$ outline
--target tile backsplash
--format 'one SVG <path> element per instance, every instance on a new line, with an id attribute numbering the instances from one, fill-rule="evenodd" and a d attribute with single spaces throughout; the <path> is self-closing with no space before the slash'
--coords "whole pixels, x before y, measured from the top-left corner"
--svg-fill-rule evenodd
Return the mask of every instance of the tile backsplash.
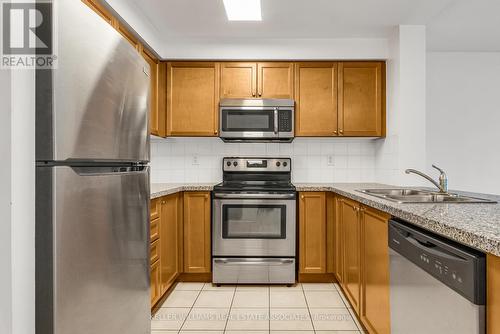
<path id="1" fill-rule="evenodd" d="M 292 157 L 292 182 L 376 182 L 375 172 L 376 164 L 375 160 L 376 140 L 370 139 L 324 138 L 297 138 L 291 143 L 225 143 L 217 138 L 171 138 L 163 139 L 153 138 L 151 144 L 151 182 L 156 183 L 185 182 L 220 182 L 222 178 L 222 158 L 234 156 L 251 157 Z"/>

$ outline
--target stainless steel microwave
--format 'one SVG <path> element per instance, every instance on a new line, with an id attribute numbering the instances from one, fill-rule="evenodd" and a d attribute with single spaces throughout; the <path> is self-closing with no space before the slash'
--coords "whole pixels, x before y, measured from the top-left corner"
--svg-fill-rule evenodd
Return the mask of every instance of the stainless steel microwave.
<path id="1" fill-rule="evenodd" d="M 294 100 L 288 99 L 222 99 L 220 102 L 220 138 L 225 141 L 273 142 L 291 142 L 294 137 Z"/>

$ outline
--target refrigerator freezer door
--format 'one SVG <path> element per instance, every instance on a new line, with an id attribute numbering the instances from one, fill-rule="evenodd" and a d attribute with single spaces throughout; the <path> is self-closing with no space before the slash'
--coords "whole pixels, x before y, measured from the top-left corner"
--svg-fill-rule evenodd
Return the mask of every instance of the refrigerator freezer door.
<path id="1" fill-rule="evenodd" d="M 36 319 L 37 333 L 64 334 L 70 333 L 75 334 L 101 333 L 112 334 L 150 334 L 149 249 L 149 167 L 142 167 L 141 171 L 116 171 L 116 167 L 109 168 L 103 167 L 75 168 L 61 166 L 57 167 L 37 167 L 36 248 Z"/>
<path id="2" fill-rule="evenodd" d="M 148 128 L 150 83 L 149 66 L 133 46 L 108 24 L 80 1 L 59 1 L 56 12 L 58 25 L 57 34 L 58 45 L 57 49 L 58 67 L 52 70 L 36 70 L 36 160 L 41 161 L 94 160 L 149 161 L 149 132 Z"/>

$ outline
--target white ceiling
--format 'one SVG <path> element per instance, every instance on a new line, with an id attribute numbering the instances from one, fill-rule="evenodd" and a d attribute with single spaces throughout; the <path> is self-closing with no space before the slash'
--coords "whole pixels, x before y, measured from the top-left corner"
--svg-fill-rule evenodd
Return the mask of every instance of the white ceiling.
<path id="1" fill-rule="evenodd" d="M 427 25 L 427 49 L 437 51 L 500 51 L 500 0 L 306 0 L 262 0 L 262 22 L 229 22 L 226 17 L 222 0 L 108 0 L 108 2 L 126 2 L 153 26 L 163 43 L 182 40 L 219 39 L 282 39 L 365 38 L 387 38 L 395 26 L 402 24 Z"/>

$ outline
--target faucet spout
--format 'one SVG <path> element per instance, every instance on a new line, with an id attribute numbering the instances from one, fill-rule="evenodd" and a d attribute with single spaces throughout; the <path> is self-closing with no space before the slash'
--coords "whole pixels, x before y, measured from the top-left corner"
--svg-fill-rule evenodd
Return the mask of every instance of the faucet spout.
<path id="1" fill-rule="evenodd" d="M 439 183 L 437 182 L 431 177 L 424 173 L 414 169 L 406 169 L 405 172 L 406 174 L 410 174 L 412 173 L 420 176 L 424 178 L 430 182 L 435 186 L 438 188 L 440 193 L 447 193 L 448 191 L 446 174 L 440 168 L 439 170 L 441 174 L 439 178 Z M 434 168 L 438 169 L 438 168 L 433 165 Z"/>

